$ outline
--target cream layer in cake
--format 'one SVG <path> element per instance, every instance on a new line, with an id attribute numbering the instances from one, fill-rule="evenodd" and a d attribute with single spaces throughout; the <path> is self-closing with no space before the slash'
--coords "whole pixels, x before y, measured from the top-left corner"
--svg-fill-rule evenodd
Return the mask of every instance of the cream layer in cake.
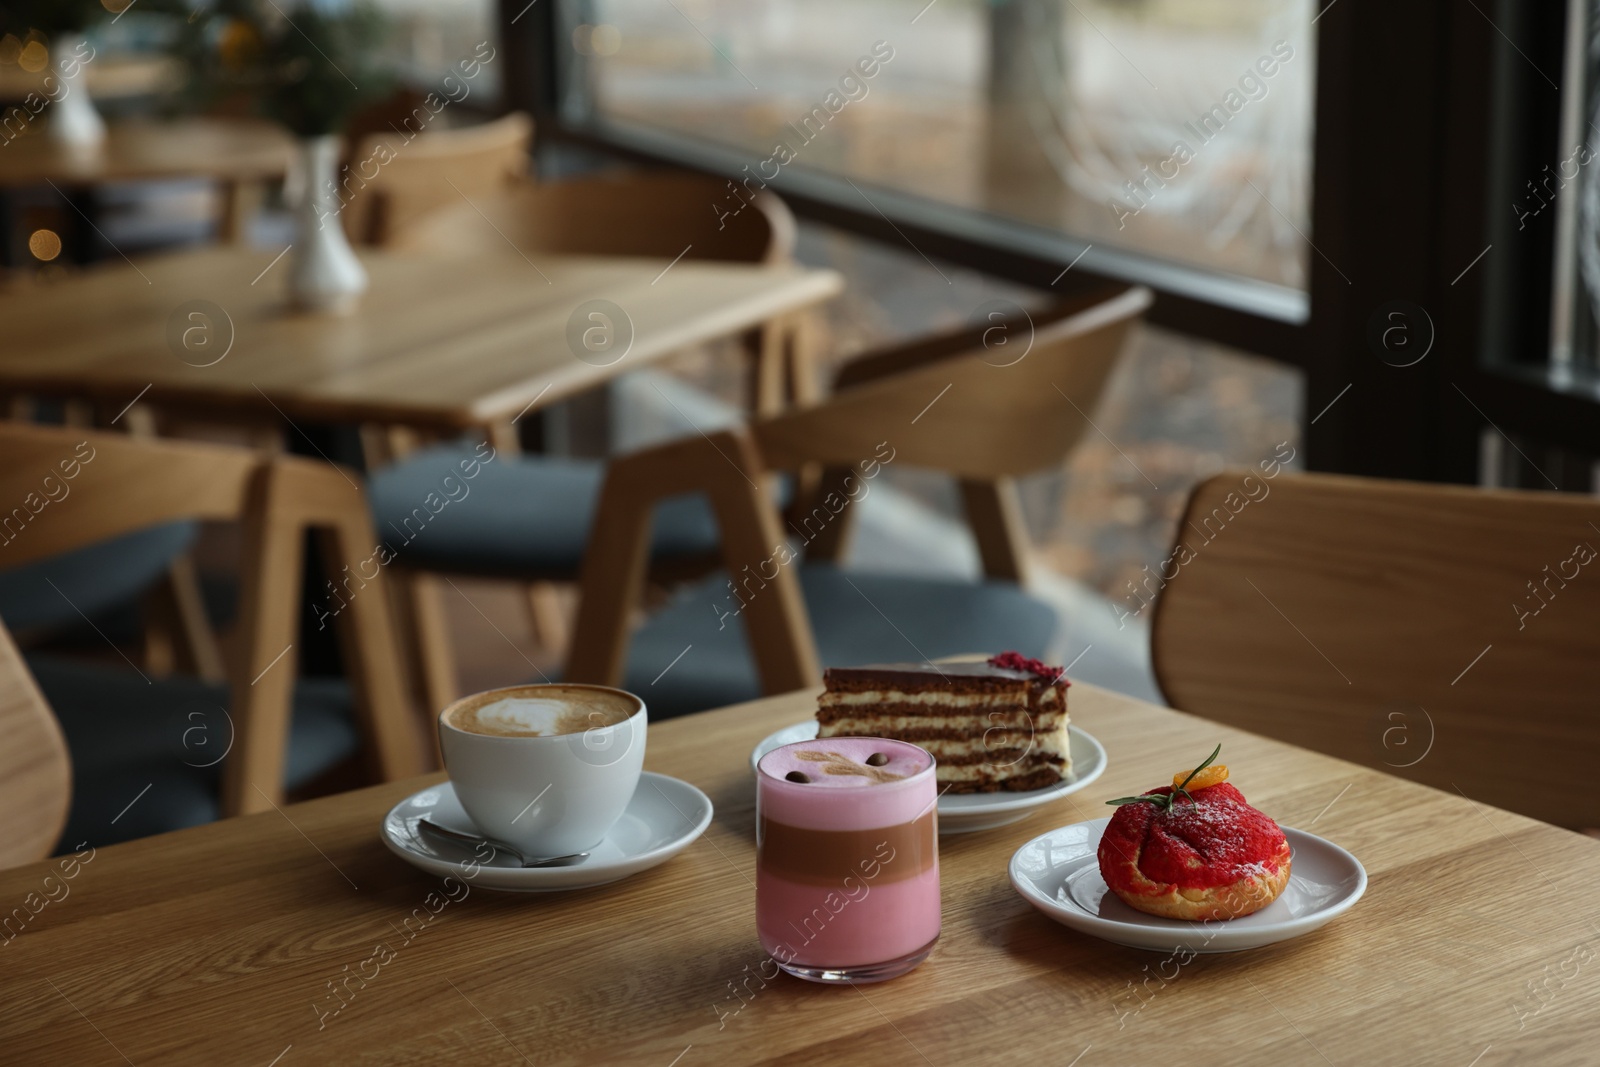
<path id="1" fill-rule="evenodd" d="M 829 721 L 826 736 L 881 736 L 912 741 L 932 753 L 941 764 L 968 761 L 966 757 L 1020 749 L 1029 749 L 1065 760 L 1070 758 L 1066 716 L 1056 714 L 1029 722 L 1013 723 L 1010 714 L 1004 724 L 973 716 L 943 717 L 898 715 L 843 717 Z M 974 741 L 980 747 L 974 753 Z"/>

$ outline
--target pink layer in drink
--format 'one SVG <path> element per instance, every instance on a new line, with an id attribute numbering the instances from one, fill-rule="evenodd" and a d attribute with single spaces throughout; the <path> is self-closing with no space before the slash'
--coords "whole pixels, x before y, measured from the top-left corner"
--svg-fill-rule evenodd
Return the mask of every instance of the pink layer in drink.
<path id="1" fill-rule="evenodd" d="M 894 961 L 928 948 L 941 932 L 934 757 L 915 745 L 879 738 L 831 738 L 790 744 L 770 752 L 758 762 L 758 810 L 757 925 L 762 946 L 780 964 L 839 970 Z"/>

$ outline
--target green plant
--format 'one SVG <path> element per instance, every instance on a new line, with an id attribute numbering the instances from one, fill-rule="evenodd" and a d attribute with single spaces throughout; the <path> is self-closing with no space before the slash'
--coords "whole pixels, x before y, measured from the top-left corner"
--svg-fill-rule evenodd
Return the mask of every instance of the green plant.
<path id="1" fill-rule="evenodd" d="M 1215 761 L 1220 753 L 1220 742 L 1210 755 L 1179 784 L 1168 793 L 1149 793 L 1136 796 L 1116 798 L 1105 803 L 1115 806 L 1137 803 L 1150 803 L 1159 810 L 1170 811 L 1175 800 L 1180 795 L 1187 799 L 1192 806 L 1195 802 L 1193 796 L 1185 789 L 1192 780 Z"/>
<path id="2" fill-rule="evenodd" d="M 262 113 L 300 136 L 316 136 L 340 132 L 357 110 L 388 93 L 394 83 L 388 70 L 374 58 L 387 30 L 387 20 L 369 0 L 219 0 L 184 18 L 176 49 L 189 68 L 192 94 L 209 99 L 248 99 Z M 172 0 L 160 6 L 172 11 Z"/>

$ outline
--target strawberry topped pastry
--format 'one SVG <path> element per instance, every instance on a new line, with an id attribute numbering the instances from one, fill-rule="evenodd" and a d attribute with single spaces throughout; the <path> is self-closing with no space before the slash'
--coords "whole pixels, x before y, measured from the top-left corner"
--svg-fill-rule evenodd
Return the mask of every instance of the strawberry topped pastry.
<path id="1" fill-rule="evenodd" d="M 1278 898 L 1290 879 L 1291 853 L 1285 835 L 1275 821 L 1249 804 L 1228 779 L 1227 767 L 1212 763 L 1220 753 L 1220 744 L 1200 767 L 1174 775 L 1172 786 L 1162 786 L 1140 795 L 1107 802 L 1119 807 L 1104 831 L 1098 850 L 1099 869 L 1109 888 L 1128 905 L 1147 914 L 1189 921 L 1238 918 L 1261 910 Z"/>

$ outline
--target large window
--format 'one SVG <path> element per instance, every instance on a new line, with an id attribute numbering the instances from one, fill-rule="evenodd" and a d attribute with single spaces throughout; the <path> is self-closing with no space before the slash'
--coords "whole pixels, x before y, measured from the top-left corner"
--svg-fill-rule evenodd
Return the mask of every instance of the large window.
<path id="1" fill-rule="evenodd" d="M 1500 287 L 1499 332 L 1491 332 L 1484 365 L 1505 378 L 1523 402 L 1481 431 L 1484 483 L 1527 487 L 1600 490 L 1600 414 L 1593 406 L 1600 397 L 1600 126 L 1600 0 L 1572 0 L 1552 9 L 1542 24 L 1517 29 L 1524 40 L 1544 45 L 1508 68 L 1503 78 L 1512 85 L 1519 79 L 1546 100 L 1544 120 L 1533 124 L 1509 120 L 1500 136 L 1509 148 L 1492 195 L 1493 244 L 1510 254 L 1494 266 Z"/>
<path id="2" fill-rule="evenodd" d="M 959 209 L 969 229 L 987 224 L 1068 261 L 1088 247 L 1084 266 L 1126 275 L 1141 258 L 1249 281 L 1258 299 L 1251 308 L 1291 320 L 1303 319 L 1307 282 L 1315 7 L 1307 0 L 765 0 L 564 0 L 556 26 L 563 120 L 639 146 L 699 152 L 719 169 L 785 188 L 823 176 L 844 205 L 894 215 L 924 205 Z"/>
<path id="3" fill-rule="evenodd" d="M 472 56 L 480 41 L 495 42 L 498 36 L 496 0 L 378 0 L 378 5 L 392 21 L 394 28 L 385 51 L 385 58 L 390 58 L 406 82 L 415 85 L 435 85 L 463 59 Z M 502 73 L 494 62 L 482 67 L 484 77 L 479 86 L 491 101 L 498 94 Z"/>
<path id="4" fill-rule="evenodd" d="M 501 0 L 510 41 L 538 57 L 540 76 L 512 96 L 540 109 L 545 131 L 558 140 L 771 184 L 803 215 L 1049 293 L 1088 278 L 1138 281 L 1156 290 L 1151 323 L 1289 363 L 1304 371 L 1305 458 L 1310 468 L 1392 477 L 1589 488 L 1600 432 L 1600 0 L 1370 3 L 1278 0 L 552 0 L 515 24 L 521 0 Z M 1416 348 L 1396 357 L 1382 328 L 1400 306 Z"/>
<path id="5" fill-rule="evenodd" d="M 1592 378 L 1600 363 L 1600 136 L 1595 125 L 1600 119 L 1600 31 L 1600 4 L 1590 0 L 1572 0 L 1560 133 L 1550 162 L 1516 191 L 1512 209 L 1519 231 L 1548 210 L 1555 218 L 1554 285 L 1550 361 L 1552 366 L 1575 377 Z"/>

